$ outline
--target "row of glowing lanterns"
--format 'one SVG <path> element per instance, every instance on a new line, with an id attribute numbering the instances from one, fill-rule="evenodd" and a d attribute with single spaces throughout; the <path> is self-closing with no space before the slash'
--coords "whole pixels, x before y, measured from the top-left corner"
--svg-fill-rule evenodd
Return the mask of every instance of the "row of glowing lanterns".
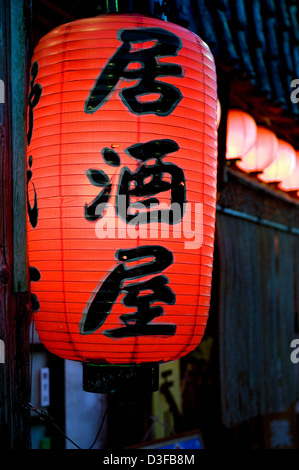
<path id="1" fill-rule="evenodd" d="M 255 173 L 258 179 L 265 183 L 276 183 L 279 189 L 287 192 L 292 191 L 299 197 L 299 150 L 295 150 L 293 146 L 284 140 L 280 139 L 269 129 L 265 127 L 257 125 L 254 119 L 247 113 L 241 110 L 236 109 L 232 109 L 228 111 L 227 124 L 226 159 L 229 161 L 234 160 L 237 167 L 247 173 Z"/>

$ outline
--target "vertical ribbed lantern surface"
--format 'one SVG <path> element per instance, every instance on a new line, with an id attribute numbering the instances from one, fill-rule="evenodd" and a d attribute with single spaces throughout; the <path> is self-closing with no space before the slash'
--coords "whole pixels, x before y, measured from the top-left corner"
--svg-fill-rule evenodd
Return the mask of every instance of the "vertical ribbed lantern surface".
<path id="1" fill-rule="evenodd" d="M 60 26 L 41 39 L 34 52 L 30 79 L 28 125 L 28 233 L 29 259 L 35 323 L 40 339 L 48 350 L 63 358 L 98 364 L 137 364 L 175 360 L 185 355 L 199 344 L 206 327 L 209 309 L 213 257 L 216 181 L 216 122 L 217 100 L 215 67 L 211 53 L 199 37 L 180 26 L 137 14 L 114 14 L 79 20 Z"/>

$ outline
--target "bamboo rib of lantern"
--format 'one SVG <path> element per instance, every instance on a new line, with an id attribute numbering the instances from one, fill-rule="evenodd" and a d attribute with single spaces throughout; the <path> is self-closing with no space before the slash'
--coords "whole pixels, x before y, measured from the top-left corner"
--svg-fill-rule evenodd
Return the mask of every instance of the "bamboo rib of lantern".
<path id="1" fill-rule="evenodd" d="M 217 92 L 215 66 L 211 52 L 202 40 L 181 26 L 136 14 L 109 14 L 78 20 L 58 27 L 41 39 L 34 52 L 31 73 L 29 111 L 31 136 L 28 148 L 29 176 L 28 193 L 31 218 L 28 223 L 28 246 L 30 266 L 41 272 L 32 278 L 31 288 L 40 303 L 33 317 L 40 339 L 50 351 L 66 359 L 98 364 L 136 364 L 174 360 L 188 353 L 200 343 L 208 318 L 212 272 L 216 198 L 217 136 Z M 178 201 L 179 208 L 185 200 L 201 207 L 202 221 L 196 225 L 202 240 L 193 250 L 185 246 L 186 237 L 177 238 L 172 231 L 167 239 L 160 232 L 153 237 L 142 237 L 140 229 L 136 237 L 120 236 L 116 231 L 114 237 L 100 239 L 101 223 L 123 224 L 121 228 L 131 228 L 127 206 L 122 214 L 118 202 L 121 195 L 138 198 L 155 213 L 157 202 Z M 174 226 L 182 225 L 182 216 Z"/>

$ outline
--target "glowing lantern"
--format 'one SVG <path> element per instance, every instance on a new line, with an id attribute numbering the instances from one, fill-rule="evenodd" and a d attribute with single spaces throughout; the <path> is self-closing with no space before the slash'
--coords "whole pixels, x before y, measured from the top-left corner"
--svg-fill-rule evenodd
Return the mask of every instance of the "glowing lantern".
<path id="1" fill-rule="evenodd" d="M 244 155 L 248 153 L 250 149 L 254 146 L 256 140 L 257 132 L 257 127 L 254 119 L 247 113 L 241 110 L 233 109 L 229 110 L 227 118 L 227 140 L 226 144 L 227 146 L 226 159 L 235 159 L 240 158 Z"/>
<path id="2" fill-rule="evenodd" d="M 295 151 L 293 147 L 288 142 L 278 139 L 278 144 L 277 157 L 269 166 L 264 169 L 263 173 L 259 174 L 258 177 L 261 181 L 268 183 L 275 182 L 280 182 L 285 179 L 289 177 L 295 168 L 296 160 Z"/>
<path id="3" fill-rule="evenodd" d="M 257 125 L 257 137 L 255 143 L 253 147 L 249 152 L 242 156 L 241 160 L 237 161 L 236 164 L 239 168 L 245 172 L 261 172 L 267 167 L 276 159 L 278 147 L 278 140 L 274 133 L 267 129 Z"/>
<path id="4" fill-rule="evenodd" d="M 296 151 L 296 164 L 294 169 L 290 175 L 282 180 L 279 184 L 278 187 L 283 190 L 286 191 L 295 191 L 299 190 L 299 151 Z"/>
<path id="5" fill-rule="evenodd" d="M 205 329 L 209 310 L 213 255 L 216 189 L 216 122 L 217 100 L 215 66 L 209 49 L 197 36 L 180 26 L 137 14 L 118 14 L 79 20 L 60 26 L 42 38 L 35 50 L 32 63 L 29 102 L 28 137 L 28 240 L 32 291 L 35 298 L 35 323 L 40 339 L 51 352 L 64 358 L 94 364 L 135 364 L 170 361 L 185 355 L 199 344 Z"/>

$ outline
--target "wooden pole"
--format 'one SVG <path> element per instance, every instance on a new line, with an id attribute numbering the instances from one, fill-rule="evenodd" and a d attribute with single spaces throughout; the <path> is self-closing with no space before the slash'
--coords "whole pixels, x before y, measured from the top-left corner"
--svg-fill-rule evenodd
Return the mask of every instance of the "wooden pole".
<path id="1" fill-rule="evenodd" d="M 31 317 L 31 307 L 27 273 L 26 228 L 26 180 L 25 143 L 26 99 L 28 87 L 28 69 L 30 57 L 28 45 L 29 41 L 31 10 L 31 2 L 20 0 L 0 0 L 0 77 L 5 87 L 5 102 L 0 104 L 0 164 L 1 168 L 0 183 L 0 339 L 4 345 L 5 356 L 0 368 L 0 449 L 30 449 L 30 415 L 25 406 L 30 400 L 30 369 L 29 365 L 30 351 L 29 333 Z"/>

